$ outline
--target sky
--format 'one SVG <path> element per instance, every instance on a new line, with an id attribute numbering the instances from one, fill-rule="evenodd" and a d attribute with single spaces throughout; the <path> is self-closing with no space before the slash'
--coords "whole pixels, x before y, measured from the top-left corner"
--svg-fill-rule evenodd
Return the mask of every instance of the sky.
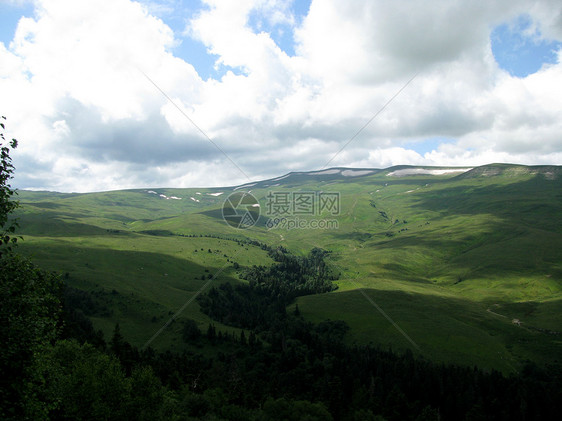
<path id="1" fill-rule="evenodd" d="M 11 186 L 24 189 L 82 192 L 151 187 L 207 187 L 236 185 L 298 171 L 310 171 L 334 166 L 384 168 L 395 165 L 474 166 L 497 162 L 562 165 L 562 3 L 558 0 L 426 0 L 282 0 L 0 0 L 0 114 L 6 117 L 6 138 L 17 138 L 20 146 L 12 153 L 16 173 Z"/>

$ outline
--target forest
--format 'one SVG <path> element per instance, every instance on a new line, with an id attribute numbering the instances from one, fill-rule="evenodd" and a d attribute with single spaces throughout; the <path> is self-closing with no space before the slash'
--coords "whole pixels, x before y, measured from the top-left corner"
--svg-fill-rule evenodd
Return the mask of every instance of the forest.
<path id="1" fill-rule="evenodd" d="M 487 372 L 474 368 L 435 364 L 415 357 L 410 353 L 401 354 L 371 346 L 350 346 L 343 343 L 348 327 L 344 322 L 328 320 L 315 325 L 304 320 L 298 311 L 287 313 L 272 305 L 269 297 L 264 295 L 262 307 L 268 310 L 271 305 L 271 316 L 256 324 L 251 318 L 239 318 L 237 324 L 255 324 L 259 330 L 242 331 L 239 337 L 219 333 L 211 323 L 205 333 L 189 322 L 184 323 L 184 340 L 216 348 L 218 352 L 213 356 L 193 352 L 175 353 L 170 352 L 158 353 L 151 349 L 140 350 L 130 345 L 122 335 L 118 325 L 107 344 L 78 307 L 72 307 L 72 303 L 85 303 L 58 278 L 39 270 L 30 263 L 10 253 L 2 255 L 2 322 L 2 339 L 2 419 L 122 419 L 327 420 L 372 420 L 503 419 L 507 420 L 556 419 L 560 406 L 562 372 L 558 366 L 539 368 L 530 362 L 519 375 L 507 377 L 495 371 Z M 237 295 L 249 299 L 235 301 L 242 308 L 260 297 L 249 288 L 237 290 Z M 233 303 L 225 299 L 225 307 L 215 304 L 226 316 Z M 227 297 L 229 289 L 218 287 L 217 295 Z"/>
<path id="2" fill-rule="evenodd" d="M 242 284 L 234 286 L 228 283 L 221 284 L 218 288 L 212 287 L 208 293 L 200 295 L 198 299 L 202 311 L 214 319 L 231 326 L 262 331 L 286 317 L 285 308 L 299 296 L 328 292 L 336 289 L 331 281 L 336 279 L 327 266 L 324 260 L 327 251 L 315 248 L 305 257 L 292 256 L 283 246 L 275 249 L 268 249 L 268 253 L 277 263 L 268 267 L 260 266 L 255 266 L 241 271 L 241 278 L 247 280 L 249 284 Z"/>
<path id="3" fill-rule="evenodd" d="M 240 335 L 224 333 L 211 323 L 203 333 L 193 321 L 184 321 L 183 341 L 211 351 L 159 352 L 151 348 L 139 349 L 129 343 L 117 324 L 110 339 L 95 329 L 87 315 L 96 309 L 96 299 L 88 292 L 70 287 L 64 277 L 43 270 L 18 253 L 17 223 L 9 216 L 18 205 L 9 182 L 13 173 L 9 149 L 18 146 L 13 142 L 1 148 L 0 207 L 1 242 L 0 255 L 0 418 L 8 420 L 34 419 L 247 420 L 534 420 L 557 419 L 562 409 L 562 368 L 558 365 L 538 366 L 529 361 L 519 373 L 508 376 L 494 370 L 486 371 L 473 367 L 439 364 L 415 356 L 409 351 L 402 353 L 372 345 L 359 345 L 346 341 L 349 328 L 344 321 L 326 320 L 315 324 L 306 320 L 297 306 L 287 312 L 297 297 L 331 292 L 338 275 L 325 260 L 330 251 L 315 248 L 302 258 L 282 248 L 266 248 L 274 263 L 267 266 L 238 267 L 244 283 L 224 283 L 199 296 L 200 308 L 215 321 L 242 329 Z"/>

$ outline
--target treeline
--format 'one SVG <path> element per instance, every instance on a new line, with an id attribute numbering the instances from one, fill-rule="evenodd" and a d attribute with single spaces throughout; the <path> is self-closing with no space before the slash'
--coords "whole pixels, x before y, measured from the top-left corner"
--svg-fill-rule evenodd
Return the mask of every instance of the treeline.
<path id="1" fill-rule="evenodd" d="M 262 347 L 251 346 L 251 352 L 229 356 L 237 367 L 244 366 L 238 375 L 239 381 L 250 394 L 241 403 L 246 407 L 271 398 L 303 399 L 323 404 L 334 419 L 442 420 L 485 419 L 502 420 L 555 419 L 558 410 L 562 409 L 562 372 L 559 365 L 543 370 L 529 363 L 520 375 L 507 378 L 495 371 L 486 373 L 476 368 L 440 365 L 414 357 L 411 353 L 401 355 L 369 346 L 347 346 L 343 340 L 349 327 L 342 321 L 327 321 L 314 325 L 303 320 L 297 306 L 294 314 L 287 314 L 286 308 L 297 296 L 330 291 L 333 287 L 331 281 L 336 278 L 328 268 L 324 260 L 327 252 L 315 248 L 304 258 L 293 256 L 283 249 L 270 250 L 271 255 L 277 263 L 269 267 L 255 266 L 240 273 L 250 284 L 234 286 L 223 284 L 200 297 L 201 309 L 214 319 L 226 324 L 256 331 L 267 346 Z M 235 386 L 222 381 L 221 388 L 229 389 Z"/>
<path id="2" fill-rule="evenodd" d="M 123 388 L 122 406 L 128 409 L 128 416 L 137 415 L 142 397 L 133 394 L 134 384 L 144 379 L 143 393 L 150 398 L 145 404 L 145 410 L 155 419 L 170 419 L 178 415 L 187 419 L 270 420 L 534 420 L 557 419 L 561 408 L 562 371 L 559 366 L 541 368 L 529 363 L 519 375 L 507 377 L 496 371 L 487 373 L 475 368 L 438 364 L 415 357 L 409 352 L 398 354 L 391 350 L 368 346 L 345 345 L 344 339 L 349 329 L 345 322 L 329 320 L 316 324 L 305 321 L 302 315 L 288 314 L 258 335 L 252 331 L 236 335 L 219 333 L 211 323 L 205 332 L 196 332 L 194 324 L 186 323 L 185 341 L 207 347 L 216 347 L 218 353 L 213 357 L 195 352 L 174 353 L 170 352 L 158 353 L 151 349 L 140 351 L 126 342 L 117 328 L 103 352 L 120 363 L 120 376 L 131 384 L 131 389 Z M 108 376 L 95 371 L 100 376 Z"/>
<path id="3" fill-rule="evenodd" d="M 235 242 L 240 246 L 250 245 L 254 246 L 259 247 L 263 250 L 272 251 L 273 249 L 272 247 L 260 241 L 252 239 L 232 237 L 215 234 L 187 234 L 177 233 L 167 230 L 144 230 L 139 232 L 141 233 L 158 236 L 176 236 L 190 238 L 209 238 L 218 239 Z M 115 232 L 120 233 L 120 230 L 106 230 L 109 232 Z"/>
<path id="4" fill-rule="evenodd" d="M 307 256 L 302 257 L 293 255 L 281 246 L 275 249 L 269 249 L 268 253 L 277 263 L 270 266 L 255 266 L 241 270 L 240 275 L 249 284 L 240 284 L 233 286 L 229 283 L 222 284 L 218 287 L 213 287 L 208 293 L 202 294 L 197 298 L 202 312 L 214 319 L 228 325 L 260 331 L 267 330 L 270 326 L 285 318 L 287 306 L 300 296 L 329 292 L 336 288 L 332 281 L 338 278 L 329 268 L 324 259 L 328 252 L 315 247 Z"/>
<path id="5" fill-rule="evenodd" d="M 0 306 L 2 346 L 1 350 L 0 419 L 113 419 L 292 420 L 540 420 L 557 419 L 562 409 L 562 372 L 559 366 L 541 368 L 529 363 L 519 375 L 506 377 L 497 372 L 486 373 L 479 369 L 438 364 L 414 357 L 411 353 L 401 354 L 371 346 L 345 345 L 348 326 L 342 321 L 307 322 L 298 311 L 277 313 L 257 332 L 250 328 L 236 337 L 218 332 L 211 323 L 204 334 L 194 323 L 186 323 L 183 339 L 206 350 L 214 346 L 215 352 L 158 353 L 151 349 L 140 350 L 128 343 L 117 326 L 107 344 L 87 319 L 76 315 L 92 309 L 92 301 L 85 295 L 72 290 L 66 292 L 62 280 L 41 271 L 27 261 L 16 256 L 5 255 L 0 258 Z"/>
<path id="6" fill-rule="evenodd" d="M 288 305 L 295 297 L 333 291 L 336 287 L 331 283 L 340 276 L 333 273 L 324 260 L 330 252 L 314 247 L 307 256 L 302 257 L 291 255 L 283 246 L 268 250 L 268 255 L 277 263 L 270 266 L 253 266 L 241 272 L 241 277 L 249 282 L 250 287 L 267 292 L 268 295 L 283 297 Z"/>

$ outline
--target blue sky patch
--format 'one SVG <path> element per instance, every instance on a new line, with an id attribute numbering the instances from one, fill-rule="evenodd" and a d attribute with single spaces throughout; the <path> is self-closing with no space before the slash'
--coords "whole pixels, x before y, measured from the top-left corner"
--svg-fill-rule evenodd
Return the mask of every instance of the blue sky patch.
<path id="1" fill-rule="evenodd" d="M 174 56 L 182 59 L 192 65 L 203 80 L 213 79 L 220 80 L 229 70 L 236 75 L 242 75 L 247 73 L 240 67 L 233 67 L 222 64 L 214 65 L 219 57 L 218 55 L 210 54 L 207 47 L 203 43 L 188 36 L 183 36 L 180 34 L 175 34 L 176 39 L 181 40 L 180 44 L 172 49 Z"/>
<path id="2" fill-rule="evenodd" d="M 453 139 L 444 137 L 433 137 L 409 142 L 403 145 L 404 148 L 413 150 L 422 156 L 426 153 L 433 151 L 438 149 L 439 145 L 447 143 L 453 143 L 457 140 Z"/>
<path id="3" fill-rule="evenodd" d="M 277 45 L 280 48 L 289 56 L 294 56 L 293 37 L 293 31 L 290 25 L 285 23 L 271 25 L 270 21 L 263 16 L 258 10 L 254 10 L 249 14 L 248 21 L 248 25 L 254 33 L 258 34 L 262 32 L 267 32 Z"/>
<path id="4" fill-rule="evenodd" d="M 272 25 L 270 19 L 259 10 L 255 9 L 249 14 L 248 21 L 248 26 L 256 33 L 264 32 L 268 33 L 280 49 L 284 51 L 289 56 L 295 56 L 294 39 L 294 27 L 286 23 L 277 23 Z M 311 0 L 297 0 L 291 3 L 289 10 L 295 18 L 294 25 L 298 27 L 307 15 L 309 11 Z"/>
<path id="5" fill-rule="evenodd" d="M 202 79 L 207 80 L 211 78 L 219 81 L 229 70 L 238 75 L 243 74 L 243 69 L 220 65 L 216 66 L 215 63 L 220 56 L 208 53 L 208 47 L 203 43 L 185 34 L 186 28 L 190 20 L 194 19 L 199 13 L 209 9 L 207 5 L 200 0 L 180 0 L 173 2 L 163 2 L 164 7 L 160 10 L 151 10 L 151 2 L 147 2 L 147 6 L 150 12 L 153 13 L 172 29 L 175 39 L 180 42 L 172 50 L 173 55 L 184 60 L 192 65 Z"/>
<path id="6" fill-rule="evenodd" d="M 188 37 L 181 36 L 180 34 L 176 34 L 176 38 L 180 40 L 181 42 L 178 46 L 174 47 L 172 51 L 175 57 L 180 58 L 194 66 L 195 69 L 201 78 L 205 80 L 209 78 L 220 79 L 226 72 L 225 66 L 221 66 L 215 70 L 215 63 L 219 56 L 207 53 L 207 47 L 201 42 Z"/>
<path id="7" fill-rule="evenodd" d="M 3 42 L 7 48 L 14 37 L 18 22 L 23 17 L 29 17 L 33 16 L 34 8 L 32 4 L 27 2 L 21 4 L 2 2 L 0 2 L 0 42 Z"/>
<path id="8" fill-rule="evenodd" d="M 542 37 L 539 31 L 532 31 L 532 24 L 531 19 L 524 15 L 517 18 L 515 21 L 497 26 L 491 33 L 491 44 L 494 57 L 499 66 L 513 76 L 520 77 L 525 77 L 538 71 L 545 64 L 553 64 L 557 62 L 557 52 L 562 46 L 561 42 L 547 40 Z"/>

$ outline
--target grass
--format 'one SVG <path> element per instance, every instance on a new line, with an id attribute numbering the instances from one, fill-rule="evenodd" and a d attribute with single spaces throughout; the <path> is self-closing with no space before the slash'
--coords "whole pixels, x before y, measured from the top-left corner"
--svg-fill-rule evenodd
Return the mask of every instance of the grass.
<path id="1" fill-rule="evenodd" d="M 207 282 L 200 277 L 221 273 L 214 282 L 240 282 L 232 262 L 245 266 L 272 262 L 262 249 L 235 241 L 243 239 L 258 240 L 273 246 L 282 245 L 297 254 L 306 254 L 313 246 L 332 250 L 331 263 L 341 274 L 337 292 L 298 299 L 300 311 L 308 320 L 343 319 L 351 325 L 350 342 L 373 343 L 398 349 L 410 349 L 433 360 L 500 369 L 505 372 L 516 371 L 527 358 L 542 364 L 558 360 L 561 354 L 562 308 L 562 178 L 558 167 L 485 166 L 461 175 L 391 177 L 387 170 L 360 177 L 295 174 L 279 181 L 263 181 L 250 188 L 265 210 L 268 191 L 339 191 L 341 211 L 337 216 L 323 215 L 338 221 L 339 229 L 295 230 L 265 229 L 262 222 L 248 230 L 236 230 L 223 223 L 219 206 L 232 189 L 154 189 L 158 194 L 135 190 L 69 195 L 45 192 L 20 192 L 20 230 L 25 239 L 20 248 L 45 268 L 67 273 L 73 286 L 109 295 L 111 315 L 94 317 L 94 324 L 108 335 L 118 321 L 126 337 L 139 346 Z M 182 349 L 179 321 L 166 330 L 154 345 L 160 348 Z M 362 288 L 419 346 L 419 352 L 357 289 Z M 193 302 L 181 315 L 198 321 L 204 330 L 210 321 Z M 183 200 L 164 199 L 158 195 L 179 197 Z M 235 330 L 216 323 L 220 330 Z M 521 326 L 511 323 L 519 318 Z M 208 194 L 222 192 L 222 197 Z"/>
<path id="2" fill-rule="evenodd" d="M 272 261 L 260 247 L 248 245 L 239 245 L 235 242 L 222 239 L 200 237 L 192 238 L 173 236 L 159 236 L 131 233 L 106 234 L 69 237 L 43 237 L 26 235 L 19 248 L 41 266 L 67 275 L 70 285 L 86 290 L 110 293 L 114 291 L 110 316 L 93 318 L 97 328 L 102 329 L 108 338 L 115 324 L 119 322 L 123 332 L 133 344 L 140 346 L 150 338 L 149 332 L 155 332 L 187 301 L 205 285 L 207 281 L 221 270 L 212 283 L 217 285 L 223 282 L 238 282 L 238 277 L 233 266 L 234 261 L 243 267 L 253 264 L 267 264 Z M 183 318 L 190 318 L 199 322 L 201 330 L 205 330 L 211 320 L 199 312 L 197 302 L 192 302 L 182 314 Z M 176 335 L 162 342 L 162 347 L 168 346 Z M 219 329 L 230 331 L 234 330 L 217 324 Z"/>

